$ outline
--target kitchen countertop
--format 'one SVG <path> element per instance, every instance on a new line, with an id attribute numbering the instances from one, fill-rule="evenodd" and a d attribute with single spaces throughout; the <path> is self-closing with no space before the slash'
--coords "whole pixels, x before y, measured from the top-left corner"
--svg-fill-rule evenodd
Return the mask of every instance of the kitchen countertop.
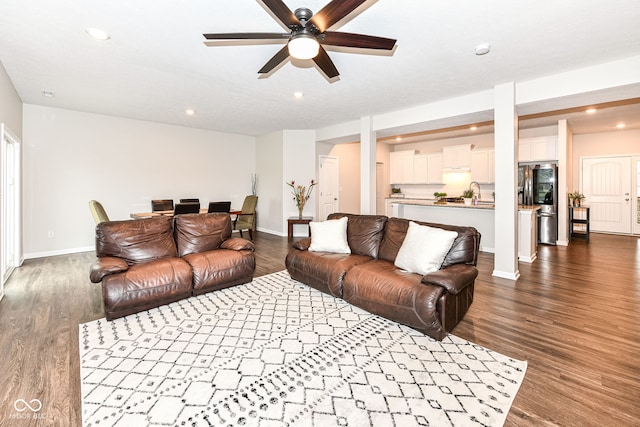
<path id="1" fill-rule="evenodd" d="M 477 205 L 465 205 L 464 202 L 452 202 L 436 203 L 435 199 L 402 198 L 401 198 L 387 198 L 386 200 L 390 201 L 393 203 L 408 205 L 429 206 L 440 207 L 457 208 L 474 209 L 495 210 L 495 204 L 492 202 L 484 202 L 480 201 Z M 519 205 L 517 210 L 524 211 L 535 211 L 540 209 L 540 206 Z"/>

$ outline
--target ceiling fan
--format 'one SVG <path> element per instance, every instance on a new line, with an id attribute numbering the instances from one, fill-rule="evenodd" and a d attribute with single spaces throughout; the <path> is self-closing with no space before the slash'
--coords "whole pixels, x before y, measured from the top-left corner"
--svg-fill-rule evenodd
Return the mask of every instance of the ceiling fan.
<path id="1" fill-rule="evenodd" d="M 267 74 L 290 57 L 301 59 L 312 59 L 329 80 L 340 76 L 333 62 L 322 45 L 392 51 L 397 40 L 382 37 L 342 32 L 326 31 L 332 26 L 347 16 L 367 0 L 335 0 L 330 2 L 315 15 L 307 8 L 297 8 L 294 13 L 286 6 L 282 0 L 260 0 L 283 25 L 291 31 L 287 33 L 220 33 L 202 34 L 208 40 L 254 40 L 279 42 L 286 40 L 288 44 L 275 54 L 257 73 L 262 74 Z M 208 45 L 215 45 L 204 42 Z"/>

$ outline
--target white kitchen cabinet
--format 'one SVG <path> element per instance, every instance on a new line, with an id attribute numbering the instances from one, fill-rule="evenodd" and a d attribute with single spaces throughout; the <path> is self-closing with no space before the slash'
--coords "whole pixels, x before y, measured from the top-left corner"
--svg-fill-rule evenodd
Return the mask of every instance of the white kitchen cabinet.
<path id="1" fill-rule="evenodd" d="M 437 154 L 431 154 L 427 155 L 427 184 L 443 184 L 443 155 L 440 153 Z"/>
<path id="2" fill-rule="evenodd" d="M 415 150 L 405 150 L 403 151 L 395 151 L 390 153 L 390 184 L 408 184 L 414 182 L 414 158 Z"/>
<path id="3" fill-rule="evenodd" d="M 523 138 L 519 140 L 519 162 L 544 161 L 554 161 L 558 159 L 557 148 L 557 136 L 542 136 L 544 137 Z"/>
<path id="4" fill-rule="evenodd" d="M 471 180 L 480 183 L 495 183 L 495 149 L 480 149 L 471 151 Z"/>
<path id="5" fill-rule="evenodd" d="M 529 263 L 533 263 L 537 257 L 537 211 L 529 209 L 521 209 L 518 213 L 518 260 Z"/>
<path id="6" fill-rule="evenodd" d="M 443 169 L 456 171 L 457 170 L 469 170 L 471 167 L 471 144 L 465 144 L 463 145 L 449 146 L 443 147 L 442 151 L 443 153 Z"/>
<path id="7" fill-rule="evenodd" d="M 388 198 L 385 202 L 385 215 L 388 217 L 392 217 L 394 216 L 393 207 L 394 200 L 390 200 Z"/>
<path id="8" fill-rule="evenodd" d="M 418 184 L 424 184 L 428 183 L 428 155 L 424 154 L 415 154 L 413 163 L 414 167 L 413 183 Z"/>

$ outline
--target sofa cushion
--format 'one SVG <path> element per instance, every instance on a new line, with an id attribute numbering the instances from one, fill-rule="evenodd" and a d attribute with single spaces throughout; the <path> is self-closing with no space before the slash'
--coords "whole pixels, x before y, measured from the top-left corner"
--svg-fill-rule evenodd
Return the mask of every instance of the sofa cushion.
<path id="1" fill-rule="evenodd" d="M 438 301 L 445 291 L 443 287 L 421 283 L 421 275 L 403 271 L 396 267 L 390 262 L 377 259 L 353 267 L 346 273 L 343 283 L 343 298 L 348 302 L 367 311 L 409 326 L 431 336 L 443 336 L 443 327 L 437 308 Z"/>
<path id="2" fill-rule="evenodd" d="M 411 220 L 405 238 L 399 250 L 396 258 L 394 264 L 398 267 L 407 271 L 423 275 L 439 270 L 458 233 L 453 231 L 444 230 L 440 228 L 419 225 Z"/>
<path id="3" fill-rule="evenodd" d="M 310 252 L 306 250 L 300 250 L 293 248 L 288 253 L 285 262 L 286 267 L 291 277 L 316 289 L 337 297 L 342 297 L 342 281 L 347 271 L 354 266 L 372 260 L 372 258 L 367 256 L 351 254 L 341 254 L 325 252 Z"/>
<path id="4" fill-rule="evenodd" d="M 347 240 L 353 254 L 368 256 L 374 258 L 378 258 L 378 252 L 384 233 L 384 228 L 388 217 L 380 215 L 359 215 L 339 213 L 329 214 L 328 219 L 334 219 L 344 217 L 348 217 L 347 232 Z"/>
<path id="5" fill-rule="evenodd" d="M 177 215 L 174 220 L 174 234 L 177 245 L 177 250 L 180 257 L 190 254 L 203 252 L 219 248 L 223 241 L 229 238 L 232 232 L 230 216 L 225 213 L 213 213 L 209 214 L 185 215 Z"/>
<path id="6" fill-rule="evenodd" d="M 193 273 L 193 294 L 196 295 L 244 283 L 251 282 L 255 268 L 255 256 L 252 250 L 217 249 L 200 253 L 195 253 L 187 255 L 182 258 L 192 267 Z"/>
<path id="7" fill-rule="evenodd" d="M 308 250 L 314 252 L 326 252 L 348 254 L 352 252 L 347 241 L 347 227 L 348 217 L 341 217 L 343 218 L 329 220 L 322 222 L 310 222 L 311 239 L 311 243 Z"/>
<path id="8" fill-rule="evenodd" d="M 155 217 L 141 220 L 111 221 L 99 223 L 96 227 L 96 253 L 98 257 L 109 256 L 123 258 L 128 265 L 145 263 L 155 259 L 178 256 L 171 229 L 171 217 Z"/>
<path id="9" fill-rule="evenodd" d="M 188 263 L 178 257 L 168 257 L 141 264 L 134 265 L 124 272 L 105 276 L 102 282 L 102 289 L 106 316 L 108 320 L 153 308 L 191 296 L 192 292 L 192 270 Z"/>
<path id="10" fill-rule="evenodd" d="M 446 230 L 458 232 L 458 236 L 454 241 L 450 250 L 446 256 L 442 264 L 443 268 L 454 264 L 463 263 L 471 265 L 477 265 L 477 259 L 479 248 L 480 238 L 480 234 L 475 228 L 470 227 L 438 224 L 418 221 L 415 221 L 417 224 L 440 228 Z M 380 245 L 379 258 L 393 263 L 403 242 L 411 220 L 399 218 L 388 218 L 384 232 L 384 236 Z"/>

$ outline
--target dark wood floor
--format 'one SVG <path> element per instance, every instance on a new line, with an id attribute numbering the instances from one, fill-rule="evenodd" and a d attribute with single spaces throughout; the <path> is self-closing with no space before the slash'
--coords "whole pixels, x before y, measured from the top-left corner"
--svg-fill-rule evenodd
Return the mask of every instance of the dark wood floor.
<path id="1" fill-rule="evenodd" d="M 592 234 L 591 242 L 573 241 L 569 247 L 540 246 L 538 260 L 531 265 L 520 263 L 521 278 L 517 282 L 492 277 L 493 254 L 481 253 L 474 304 L 453 334 L 499 352 L 528 362 L 527 373 L 507 419 L 506 426 L 640 426 L 640 238 Z M 78 337 L 78 324 L 103 317 L 100 286 L 88 281 L 88 268 L 94 257 L 93 252 L 26 261 L 12 276 L 5 287 L 5 297 L 0 303 L 0 426 L 81 426 Z M 287 239 L 258 232 L 256 238 L 257 276 L 284 270 L 284 258 L 289 245 Z M 39 399 L 43 404 L 37 419 L 25 417 L 13 407 L 16 399 Z"/>

